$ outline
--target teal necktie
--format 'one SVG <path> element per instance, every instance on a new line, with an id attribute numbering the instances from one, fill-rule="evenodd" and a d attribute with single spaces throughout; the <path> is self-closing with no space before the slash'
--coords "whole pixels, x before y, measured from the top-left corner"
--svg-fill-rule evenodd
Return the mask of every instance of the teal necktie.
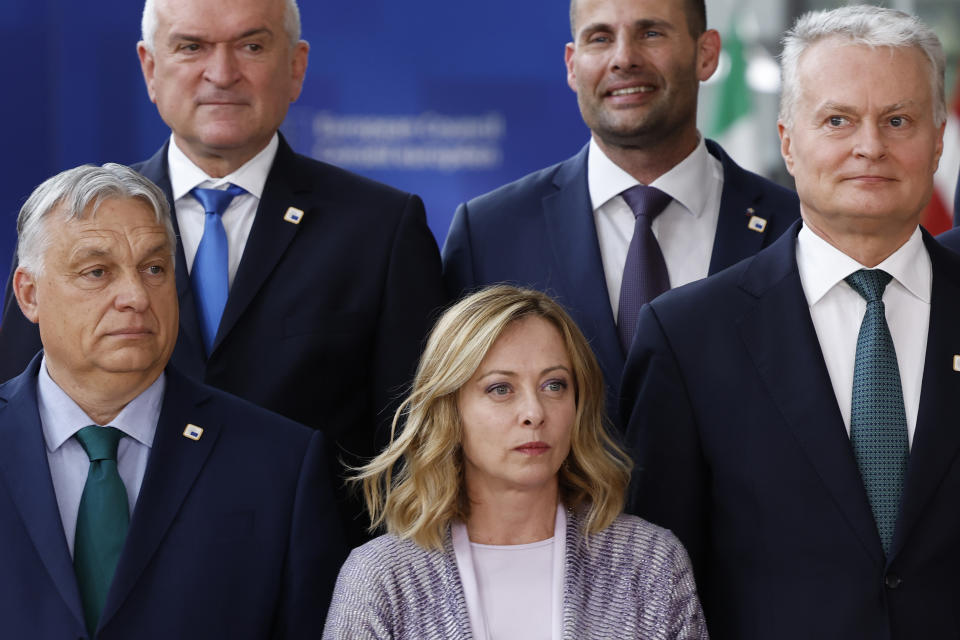
<path id="1" fill-rule="evenodd" d="M 851 414 L 851 441 L 885 553 L 889 556 L 906 473 L 909 451 L 905 411 L 898 365 L 894 345 L 886 320 L 882 295 L 892 276 L 884 271 L 863 269 L 847 277 L 848 284 L 868 302 L 859 333 L 856 349 Z"/>
<path id="2" fill-rule="evenodd" d="M 124 433 L 114 428 L 92 425 L 80 429 L 75 435 L 90 459 L 89 471 L 81 499 L 77 519 L 74 547 L 74 564 L 88 631 L 92 637 L 96 629 L 125 540 L 129 522 L 129 511 L 127 493 L 117 468 L 117 447 Z"/>

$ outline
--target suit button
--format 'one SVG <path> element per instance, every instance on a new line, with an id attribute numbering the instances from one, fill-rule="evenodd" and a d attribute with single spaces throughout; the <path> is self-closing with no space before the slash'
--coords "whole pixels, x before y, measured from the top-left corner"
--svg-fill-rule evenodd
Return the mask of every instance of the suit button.
<path id="1" fill-rule="evenodd" d="M 885 578 L 885 584 L 888 588 L 892 589 L 896 589 L 902 584 L 902 579 L 898 576 L 894 574 L 888 574 Z"/>

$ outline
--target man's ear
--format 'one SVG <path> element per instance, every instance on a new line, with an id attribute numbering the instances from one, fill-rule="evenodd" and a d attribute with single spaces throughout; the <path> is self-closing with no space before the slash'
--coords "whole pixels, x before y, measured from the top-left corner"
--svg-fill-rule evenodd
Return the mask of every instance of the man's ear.
<path id="1" fill-rule="evenodd" d="M 576 77 L 573 58 L 576 51 L 575 44 L 571 42 L 565 45 L 564 58 L 567 71 L 567 82 L 569 87 L 575 92 L 577 91 Z"/>
<path id="2" fill-rule="evenodd" d="M 150 51 L 144 41 L 140 41 L 137 45 L 137 52 L 140 63 L 143 76 L 150 100 L 156 104 L 156 93 L 154 90 L 154 84 L 155 60 L 153 52 Z"/>
<path id="3" fill-rule="evenodd" d="M 791 139 L 790 133 L 782 121 L 778 121 L 777 126 L 781 144 L 780 146 L 781 154 L 783 158 L 787 169 L 790 174 L 793 175 L 793 171 L 794 161 L 792 156 Z"/>
<path id="4" fill-rule="evenodd" d="M 699 81 L 704 82 L 712 76 L 718 67 L 720 54 L 722 47 L 721 38 L 719 34 L 716 30 L 711 29 L 704 32 L 697 40 L 696 74 Z"/>
<path id="5" fill-rule="evenodd" d="M 37 323 L 39 315 L 37 301 L 37 283 L 34 275 L 22 267 L 18 267 L 14 274 L 13 281 L 13 291 L 19 306 L 25 317 L 33 323 Z"/>

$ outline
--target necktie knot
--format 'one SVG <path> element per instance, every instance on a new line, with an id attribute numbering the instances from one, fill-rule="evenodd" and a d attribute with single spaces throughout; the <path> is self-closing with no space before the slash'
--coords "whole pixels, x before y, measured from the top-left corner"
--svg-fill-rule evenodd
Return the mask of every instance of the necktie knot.
<path id="1" fill-rule="evenodd" d="M 117 460 L 118 445 L 124 433 L 113 427 L 102 427 L 95 425 L 90 425 L 79 430 L 75 436 L 87 454 L 91 462 L 101 460 Z"/>
<path id="2" fill-rule="evenodd" d="M 225 212 L 234 197 L 246 193 L 244 189 L 236 185 L 230 184 L 227 189 L 223 190 L 217 189 L 194 188 L 191 193 L 198 201 L 204 209 L 205 213 L 221 215 Z"/>
<path id="3" fill-rule="evenodd" d="M 886 287 L 892 279 L 891 274 L 879 269 L 861 269 L 846 277 L 845 280 L 851 287 L 869 303 L 876 302 L 881 300 Z"/>
<path id="4" fill-rule="evenodd" d="M 644 218 L 652 222 L 666 207 L 673 200 L 668 194 L 654 187 L 643 185 L 637 185 L 626 190 L 621 194 L 636 218 Z"/>

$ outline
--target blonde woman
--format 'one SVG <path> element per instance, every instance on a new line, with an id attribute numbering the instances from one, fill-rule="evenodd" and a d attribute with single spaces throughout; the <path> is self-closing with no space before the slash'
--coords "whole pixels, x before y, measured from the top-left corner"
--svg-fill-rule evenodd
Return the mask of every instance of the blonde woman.
<path id="1" fill-rule="evenodd" d="M 354 551 L 341 569 L 323 637 L 327 638 L 559 639 L 590 638 L 699 639 L 707 636 L 687 555 L 672 533 L 621 512 L 631 464 L 604 427 L 602 375 L 587 342 L 565 311 L 543 293 L 500 286 L 478 292 L 450 308 L 436 325 L 426 347 L 413 386 L 394 423 L 405 413 L 406 424 L 387 449 L 358 472 L 374 528 L 384 526 L 388 532 Z"/>

